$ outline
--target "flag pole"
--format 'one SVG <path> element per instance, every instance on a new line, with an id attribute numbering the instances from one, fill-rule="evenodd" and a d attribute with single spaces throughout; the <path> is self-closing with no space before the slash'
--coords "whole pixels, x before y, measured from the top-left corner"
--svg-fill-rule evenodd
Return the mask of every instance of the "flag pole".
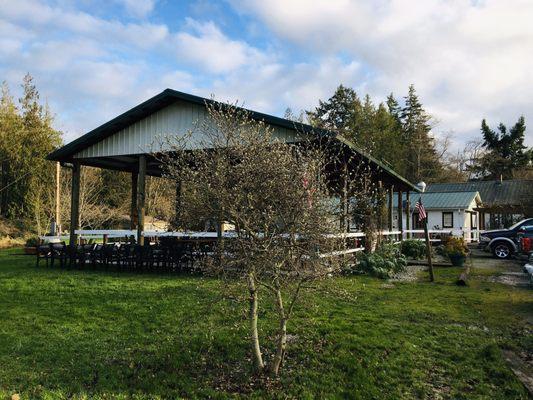
<path id="1" fill-rule="evenodd" d="M 429 234 L 428 229 L 428 216 L 426 211 L 422 203 L 422 198 L 420 195 L 418 202 L 414 205 L 418 212 L 419 221 L 423 223 L 424 232 L 425 236 L 426 248 L 427 259 L 429 272 L 430 281 L 434 283 L 434 274 L 431 255 L 431 246 Z"/>
<path id="2" fill-rule="evenodd" d="M 427 214 L 424 220 L 424 230 L 426 246 L 427 260 L 428 261 L 429 277 L 431 282 L 434 282 L 434 274 L 432 262 L 431 251 L 431 246 L 428 228 L 427 219 L 428 221 Z"/>

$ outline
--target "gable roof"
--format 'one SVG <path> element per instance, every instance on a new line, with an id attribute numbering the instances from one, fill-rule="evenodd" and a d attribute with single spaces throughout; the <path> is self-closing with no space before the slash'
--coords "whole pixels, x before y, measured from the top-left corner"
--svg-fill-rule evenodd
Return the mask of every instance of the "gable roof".
<path id="1" fill-rule="evenodd" d="M 430 183 L 426 189 L 426 192 L 468 192 L 475 191 L 479 192 L 483 203 L 484 207 L 513 206 L 529 205 L 533 204 L 533 180 L 493 180 L 491 181 L 474 181 L 454 183 Z"/>
<path id="2" fill-rule="evenodd" d="M 214 100 L 193 95 L 167 88 L 162 92 L 107 122 L 69 143 L 57 149 L 48 155 L 47 159 L 55 161 L 71 161 L 75 155 L 82 150 L 99 142 L 119 131 L 165 107 L 179 100 L 203 106 L 210 104 L 223 104 Z M 334 138 L 380 168 L 385 172 L 399 181 L 407 188 L 418 191 L 417 187 L 395 171 L 384 162 L 373 157 L 362 150 L 351 141 L 331 131 L 313 127 L 309 125 L 247 109 L 245 109 L 253 119 L 267 123 L 274 126 L 295 130 L 299 132 Z"/>
<path id="3" fill-rule="evenodd" d="M 51 160 L 60 161 L 71 158 L 75 154 L 83 149 L 96 143 L 139 120 L 179 100 L 203 106 L 207 104 L 222 104 L 217 101 L 181 92 L 167 88 L 162 92 L 107 122 L 78 138 L 49 154 L 47 158 Z M 290 129 L 296 129 L 304 133 L 317 132 L 325 133 L 326 131 L 316 129 L 308 125 L 270 115 L 251 110 L 246 110 L 253 119 L 263 121 L 272 125 Z"/>
<path id="4" fill-rule="evenodd" d="M 468 192 L 430 192 L 420 193 L 411 192 L 410 195 L 411 209 L 421 196 L 422 202 L 426 210 L 437 210 L 446 209 L 444 210 L 468 209 L 474 200 L 481 204 L 481 197 L 477 191 L 472 191 Z M 394 199 L 394 207 L 397 207 L 398 202 L 397 195 Z M 404 195 L 404 206 L 405 208 L 406 197 Z"/>

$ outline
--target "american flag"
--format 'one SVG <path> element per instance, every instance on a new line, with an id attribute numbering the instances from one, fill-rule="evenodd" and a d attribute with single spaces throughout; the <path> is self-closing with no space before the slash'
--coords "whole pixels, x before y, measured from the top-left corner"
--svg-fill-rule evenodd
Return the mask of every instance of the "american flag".
<path id="1" fill-rule="evenodd" d="M 427 216 L 425 209 L 422 203 L 421 196 L 417 202 L 416 201 L 415 208 L 418 212 L 419 217 L 419 221 L 423 221 Z"/>

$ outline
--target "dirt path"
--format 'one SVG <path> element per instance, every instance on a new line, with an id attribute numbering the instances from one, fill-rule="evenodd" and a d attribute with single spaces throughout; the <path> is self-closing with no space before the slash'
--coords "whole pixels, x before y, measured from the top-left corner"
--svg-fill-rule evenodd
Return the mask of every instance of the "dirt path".
<path id="1" fill-rule="evenodd" d="M 529 277 L 523 270 L 524 260 L 518 259 L 499 260 L 494 258 L 489 254 L 476 249 L 472 251 L 473 267 L 484 272 L 490 271 L 495 273 L 487 278 L 491 282 L 500 283 L 517 287 L 530 287 Z"/>

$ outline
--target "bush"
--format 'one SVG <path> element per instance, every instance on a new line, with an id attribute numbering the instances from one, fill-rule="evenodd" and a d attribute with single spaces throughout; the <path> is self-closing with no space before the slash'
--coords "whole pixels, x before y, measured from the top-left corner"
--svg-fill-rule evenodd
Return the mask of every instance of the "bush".
<path id="1" fill-rule="evenodd" d="M 426 255 L 426 245 L 424 241 L 420 240 L 412 239 L 404 240 L 401 244 L 401 252 L 406 258 L 411 259 L 423 259 Z"/>
<path id="2" fill-rule="evenodd" d="M 20 246 L 23 246 L 25 241 L 21 238 L 13 238 L 9 236 L 4 236 L 6 237 L 0 237 L 0 249 L 9 248 Z"/>
<path id="3" fill-rule="evenodd" d="M 36 236 L 30 236 L 26 241 L 25 246 L 28 247 L 35 247 L 39 245 L 40 243 L 40 239 Z"/>
<path id="4" fill-rule="evenodd" d="M 350 270 L 349 273 L 363 273 L 383 279 L 389 278 L 396 273 L 404 270 L 407 264 L 406 258 L 402 255 L 398 246 L 391 244 L 383 244 L 373 253 L 369 254 L 363 253 L 358 258 L 358 262 L 354 269 Z"/>
<path id="5" fill-rule="evenodd" d="M 449 256 L 461 256 L 465 257 L 469 251 L 467 247 L 463 238 L 449 237 L 443 243 L 442 249 L 443 255 Z"/>

